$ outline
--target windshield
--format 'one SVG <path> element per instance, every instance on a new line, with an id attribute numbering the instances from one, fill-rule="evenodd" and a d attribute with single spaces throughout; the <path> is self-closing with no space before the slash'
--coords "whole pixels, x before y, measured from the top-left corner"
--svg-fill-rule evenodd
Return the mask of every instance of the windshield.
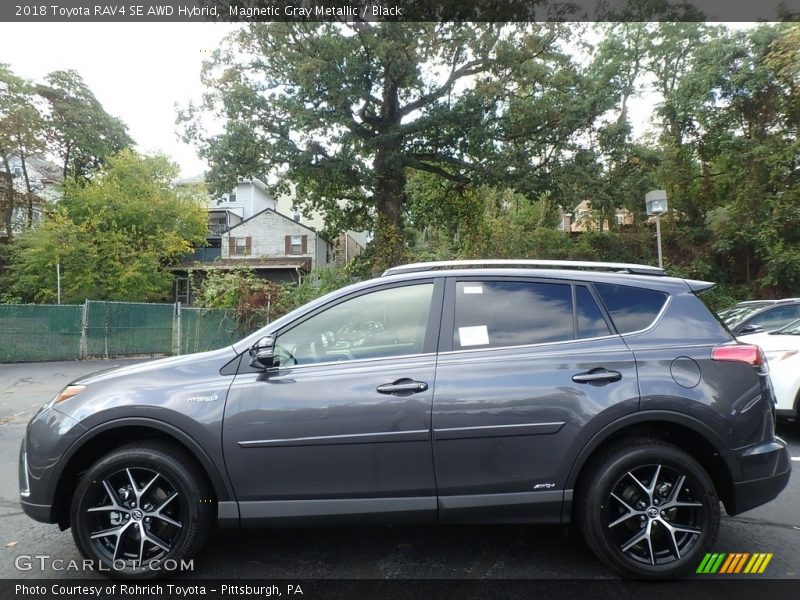
<path id="1" fill-rule="evenodd" d="M 726 310 L 720 312 L 719 315 L 727 325 L 731 326 L 739 322 L 759 310 L 772 303 L 770 302 L 765 302 L 763 303 L 749 303 L 746 305 L 738 305 Z"/>
<path id="2" fill-rule="evenodd" d="M 793 321 L 784 327 L 775 331 L 771 332 L 770 331 L 770 335 L 800 335 L 800 319 L 796 319 L 798 320 Z"/>

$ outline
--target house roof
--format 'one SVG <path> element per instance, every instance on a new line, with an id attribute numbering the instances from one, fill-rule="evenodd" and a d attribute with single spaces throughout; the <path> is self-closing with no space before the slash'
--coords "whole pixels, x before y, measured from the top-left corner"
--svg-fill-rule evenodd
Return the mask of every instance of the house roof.
<path id="1" fill-rule="evenodd" d="M 229 233 L 236 228 L 268 212 L 271 212 L 288 221 L 295 225 L 302 227 L 318 235 L 324 240 L 330 244 L 329 240 L 314 229 L 295 220 L 271 208 L 267 208 L 228 228 L 223 234 Z"/>

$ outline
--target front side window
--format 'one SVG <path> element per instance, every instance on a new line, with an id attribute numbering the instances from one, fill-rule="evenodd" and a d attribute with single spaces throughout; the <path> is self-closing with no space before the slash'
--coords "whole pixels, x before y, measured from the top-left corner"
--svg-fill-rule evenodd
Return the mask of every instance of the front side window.
<path id="1" fill-rule="evenodd" d="M 389 357 L 423 353 L 433 288 L 432 282 L 410 286 L 386 289 L 368 293 L 342 302 L 310 318 L 277 337 L 275 348 L 275 366 L 285 366 L 347 360 Z"/>
<path id="2" fill-rule="evenodd" d="M 455 319 L 453 349 L 488 348 L 513 346 L 571 340 L 576 336 L 573 316 L 572 289 L 569 284 L 563 284 L 515 281 L 461 281 L 456 284 Z"/>

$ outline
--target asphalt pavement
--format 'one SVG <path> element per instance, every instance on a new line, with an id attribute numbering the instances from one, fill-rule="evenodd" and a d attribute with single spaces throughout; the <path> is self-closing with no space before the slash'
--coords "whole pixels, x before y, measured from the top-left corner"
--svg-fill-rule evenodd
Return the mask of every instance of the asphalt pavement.
<path id="1" fill-rule="evenodd" d="M 576 534 L 567 535 L 561 527 L 523 526 L 397 526 L 229 531 L 217 531 L 195 563 L 195 571 L 182 577 L 239 579 L 246 578 L 294 579 L 361 578 L 457 579 L 492 578 L 613 578 L 612 574 L 600 564 Z M 87 573 L 38 569 L 20 570 L 14 564 L 27 564 L 21 557 L 46 554 L 55 559 L 80 561 L 69 531 L 60 532 L 57 526 L 37 523 L 25 516 L 18 503 L 17 463 L 19 446 L 28 420 L 40 406 L 52 398 L 66 383 L 86 373 L 139 361 L 127 360 L 0 364 L 0 578 L 87 578 Z M 800 427 L 782 426 L 778 433 L 790 443 L 794 473 L 787 489 L 773 502 L 735 517 L 724 516 L 714 552 L 774 552 L 766 577 L 800 579 Z"/>

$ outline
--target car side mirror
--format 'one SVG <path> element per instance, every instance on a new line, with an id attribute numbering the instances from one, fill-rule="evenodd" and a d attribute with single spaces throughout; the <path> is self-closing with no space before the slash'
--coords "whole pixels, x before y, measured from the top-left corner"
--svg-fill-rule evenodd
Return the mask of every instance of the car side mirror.
<path id="1" fill-rule="evenodd" d="M 272 336 L 265 336 L 256 342 L 249 350 L 251 367 L 265 369 L 271 367 L 273 363 L 275 343 L 275 338 Z"/>
<path id="2" fill-rule="evenodd" d="M 739 335 L 743 335 L 750 334 L 759 333 L 764 331 L 764 328 L 757 325 L 747 325 L 739 331 Z"/>

